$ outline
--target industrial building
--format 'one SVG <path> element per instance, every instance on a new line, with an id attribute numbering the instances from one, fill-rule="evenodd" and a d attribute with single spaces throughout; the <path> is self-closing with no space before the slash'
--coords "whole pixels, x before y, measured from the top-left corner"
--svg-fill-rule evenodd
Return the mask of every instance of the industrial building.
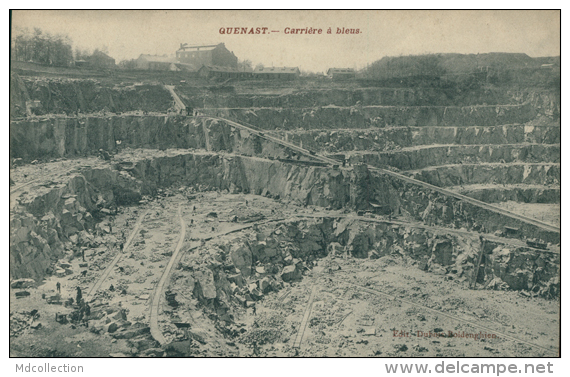
<path id="1" fill-rule="evenodd" d="M 234 54 L 226 48 L 224 42 L 216 45 L 189 45 L 185 43 L 180 45 L 180 47 L 176 52 L 176 61 L 178 62 L 190 64 L 197 67 L 201 67 L 202 65 L 209 66 L 229 67 L 238 68 L 238 59 Z"/>
<path id="2" fill-rule="evenodd" d="M 299 77 L 300 71 L 298 67 L 256 67 L 253 73 L 254 78 L 265 79 L 272 79 L 293 80 Z"/>

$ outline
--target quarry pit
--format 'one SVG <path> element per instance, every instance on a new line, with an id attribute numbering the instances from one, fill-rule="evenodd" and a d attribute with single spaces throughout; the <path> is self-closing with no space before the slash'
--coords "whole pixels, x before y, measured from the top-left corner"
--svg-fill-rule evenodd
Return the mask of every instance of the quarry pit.
<path id="1" fill-rule="evenodd" d="M 13 356 L 91 357 L 96 356 L 336 356 L 519 357 L 558 356 L 560 300 L 560 91 L 542 87 L 497 87 L 455 91 L 433 88 L 365 86 L 355 82 L 326 82 L 315 80 L 273 83 L 246 81 L 214 84 L 165 73 L 158 81 L 141 77 L 63 77 L 26 71 L 11 74 L 10 176 L 10 351 Z M 83 321 L 76 320 L 78 307 L 69 301 L 79 288 L 91 311 Z"/>

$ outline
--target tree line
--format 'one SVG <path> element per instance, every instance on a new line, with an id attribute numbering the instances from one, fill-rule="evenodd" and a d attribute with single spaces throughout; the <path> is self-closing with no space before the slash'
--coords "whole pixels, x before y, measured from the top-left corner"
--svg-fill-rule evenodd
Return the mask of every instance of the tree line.
<path id="1" fill-rule="evenodd" d="M 32 32 L 26 28 L 14 28 L 11 40 L 11 60 L 31 62 L 55 66 L 71 66 L 75 60 L 95 60 L 108 53 L 107 48 L 97 48 L 93 51 L 76 48 L 74 52 L 72 46 L 73 43 L 69 36 L 60 34 L 53 35 L 43 31 L 39 28 L 34 28 Z"/>
<path id="2" fill-rule="evenodd" d="M 44 32 L 38 28 L 34 28 L 33 32 L 26 29 L 16 29 L 12 38 L 11 49 L 12 60 L 22 61 L 30 61 L 43 64 L 58 66 L 68 66 L 73 62 L 72 41 L 68 36 L 59 34 L 54 35 Z"/>

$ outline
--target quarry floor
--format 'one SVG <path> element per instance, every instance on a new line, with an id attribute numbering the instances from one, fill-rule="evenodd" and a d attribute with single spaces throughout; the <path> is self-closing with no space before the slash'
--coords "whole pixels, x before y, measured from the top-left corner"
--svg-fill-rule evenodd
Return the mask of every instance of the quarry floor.
<path id="1" fill-rule="evenodd" d="M 158 325 L 167 340 L 173 340 L 175 331 L 172 321 L 188 322 L 206 341 L 197 345 L 192 356 L 372 356 L 387 357 L 434 356 L 503 357 L 556 356 L 559 342 L 559 301 L 527 297 L 512 291 L 470 290 L 465 281 L 450 280 L 447 276 L 422 271 L 409 260 L 387 256 L 376 260 L 332 257 L 328 256 L 307 271 L 300 282 L 288 283 L 278 292 L 269 293 L 256 304 L 256 312 L 251 308 L 236 310 L 235 323 L 256 339 L 257 347 L 224 338 L 184 285 L 170 282 L 170 289 L 176 292 L 182 307 L 174 311 L 164 303 L 164 292 L 158 292 L 163 297 L 159 312 Z M 74 274 L 61 278 L 49 277 L 37 288 L 29 289 L 31 296 L 16 299 L 17 289 L 10 292 L 10 313 L 16 313 L 38 309 L 42 326 L 35 330 L 29 327 L 10 339 L 10 356 L 55 356 L 94 357 L 112 354 L 137 355 L 127 340 L 111 338 L 109 334 L 96 335 L 83 326 L 61 325 L 55 322 L 55 314 L 72 311 L 62 306 L 47 304 L 41 294 L 54 295 L 56 282 L 62 282 L 62 298 L 74 297 L 77 285 L 88 292 L 118 252 L 117 243 L 131 234 L 137 220 L 144 216 L 131 244 L 101 287 L 93 308 L 118 306 L 127 310 L 129 321 L 148 323 L 150 319 L 150 305 L 156 286 L 177 244 L 181 232 L 178 209 L 188 228 L 182 249 L 183 257 L 203 258 L 213 244 L 230 242 L 240 234 L 254 231 L 250 226 L 261 226 L 268 221 L 299 217 L 324 215 L 341 216 L 340 212 L 314 207 L 304 207 L 260 196 L 214 192 L 196 193 L 189 199 L 183 187 L 163 191 L 157 198 L 129 207 L 123 207 L 115 217 L 102 222 L 113 226 L 100 235 L 100 247 L 86 252 L 86 259 L 90 267 L 84 278 L 80 276 L 80 258 L 71 259 Z M 67 171 L 82 164 L 106 164 L 102 160 L 82 159 L 61 161 L 15 169 L 13 178 L 18 186 L 26 174 L 48 184 Z M 230 221 L 237 214 L 264 215 L 265 219 L 254 224 L 238 224 Z M 433 334 L 450 332 L 461 334 L 495 334 L 497 339 L 476 339 L 465 337 L 442 337 Z M 265 330 L 280 333 L 278 340 L 269 340 Z M 217 217 L 207 216 L 216 211 Z M 36 174 L 38 168 L 45 174 Z"/>

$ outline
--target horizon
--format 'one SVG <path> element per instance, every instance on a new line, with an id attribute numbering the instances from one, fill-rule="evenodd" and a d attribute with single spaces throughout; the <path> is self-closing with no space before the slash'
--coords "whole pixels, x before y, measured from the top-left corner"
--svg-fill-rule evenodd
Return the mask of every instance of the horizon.
<path id="1" fill-rule="evenodd" d="M 332 67 L 361 69 L 385 57 L 437 54 L 471 54 L 514 53 L 525 54 L 532 58 L 560 56 L 560 11 L 554 11 L 302 11 L 126 11 L 104 10 L 88 11 L 16 10 L 11 12 L 13 28 L 38 28 L 47 33 L 67 35 L 72 41 L 73 49 L 104 50 L 118 62 L 125 60 L 136 59 L 142 54 L 173 56 L 182 42 L 192 45 L 218 44 L 222 43 L 242 61 L 250 60 L 253 66 L 295 66 L 304 71 L 323 72 Z M 266 34 L 227 34 L 224 30 L 238 28 L 264 28 L 268 29 Z M 322 30 L 322 34 L 285 34 L 292 29 Z M 335 34 L 348 29 L 359 34 Z M 332 34 L 325 34 L 330 26 Z"/>

